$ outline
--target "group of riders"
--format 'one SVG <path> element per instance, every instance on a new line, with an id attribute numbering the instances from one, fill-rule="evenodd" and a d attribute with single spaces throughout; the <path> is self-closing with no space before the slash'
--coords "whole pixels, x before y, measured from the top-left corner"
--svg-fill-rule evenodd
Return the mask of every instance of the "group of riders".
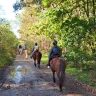
<path id="1" fill-rule="evenodd" d="M 53 45 L 49 53 L 49 57 L 47 69 L 48 68 L 49 70 L 50 66 L 50 62 L 53 58 L 57 56 L 60 57 L 61 55 L 61 51 L 59 47 L 57 45 L 57 41 L 55 39 L 53 42 Z M 35 44 L 31 54 L 30 58 L 32 58 L 36 51 L 39 50 L 38 44 L 36 42 Z M 22 50 L 23 49 L 25 53 L 26 55 L 27 52 L 27 48 L 25 44 L 23 48 L 21 47 L 23 46 L 19 45 L 19 50 Z M 27 58 L 27 57 L 28 56 L 24 57 Z"/>
<path id="2" fill-rule="evenodd" d="M 27 50 L 27 46 L 25 44 L 23 48 L 20 44 L 18 48 L 18 52 L 21 56 L 24 52 L 25 58 L 26 60 L 28 57 Z"/>

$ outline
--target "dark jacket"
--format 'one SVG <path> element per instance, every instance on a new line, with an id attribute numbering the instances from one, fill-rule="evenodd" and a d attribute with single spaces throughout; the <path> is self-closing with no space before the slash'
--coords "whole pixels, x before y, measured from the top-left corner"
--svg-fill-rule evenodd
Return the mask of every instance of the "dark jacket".
<path id="1" fill-rule="evenodd" d="M 56 56 L 61 56 L 61 51 L 59 47 L 57 46 L 53 46 L 50 51 L 49 56 L 49 58 L 52 58 Z"/>

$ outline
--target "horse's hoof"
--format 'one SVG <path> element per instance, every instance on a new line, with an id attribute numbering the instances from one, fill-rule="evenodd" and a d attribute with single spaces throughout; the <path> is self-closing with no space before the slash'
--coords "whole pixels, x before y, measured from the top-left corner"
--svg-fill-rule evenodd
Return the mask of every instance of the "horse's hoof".
<path id="1" fill-rule="evenodd" d="M 34 64 L 35 66 L 36 68 L 36 64 Z"/>
<path id="2" fill-rule="evenodd" d="M 56 81 L 54 77 L 53 80 L 54 84 Z"/>
<path id="3" fill-rule="evenodd" d="M 60 89 L 60 92 L 62 92 L 62 89 Z"/>
<path id="4" fill-rule="evenodd" d="M 52 81 L 55 83 L 57 81 Z"/>

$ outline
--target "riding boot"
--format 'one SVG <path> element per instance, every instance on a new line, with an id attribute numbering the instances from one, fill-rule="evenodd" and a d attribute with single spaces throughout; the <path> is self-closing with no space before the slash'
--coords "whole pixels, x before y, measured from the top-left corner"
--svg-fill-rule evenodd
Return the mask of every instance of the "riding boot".
<path id="1" fill-rule="evenodd" d="M 50 66 L 50 62 L 52 59 L 53 58 L 49 58 L 47 69 L 48 68 L 49 70 Z"/>
<path id="2" fill-rule="evenodd" d="M 35 52 L 34 50 L 31 54 L 30 58 L 32 58 Z"/>
<path id="3" fill-rule="evenodd" d="M 32 55 L 29 57 L 32 58 Z"/>

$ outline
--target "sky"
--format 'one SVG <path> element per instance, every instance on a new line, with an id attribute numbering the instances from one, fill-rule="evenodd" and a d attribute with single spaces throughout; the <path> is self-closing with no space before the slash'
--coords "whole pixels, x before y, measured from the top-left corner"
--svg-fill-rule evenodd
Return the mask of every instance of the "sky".
<path id="1" fill-rule="evenodd" d="M 0 5 L 1 7 L 0 7 L 0 16 L 1 18 L 5 18 L 10 21 L 12 24 L 11 23 L 12 31 L 14 31 L 14 32 L 18 39 L 19 38 L 19 33 L 17 31 L 19 29 L 19 26 L 15 24 L 13 24 L 12 22 L 16 21 L 16 13 L 14 12 L 13 5 L 14 3 L 16 3 L 16 1 L 18 1 L 18 0 L 0 0 Z M 1 9 L 3 9 L 1 10 Z M 2 11 L 2 10 L 4 10 Z"/>

